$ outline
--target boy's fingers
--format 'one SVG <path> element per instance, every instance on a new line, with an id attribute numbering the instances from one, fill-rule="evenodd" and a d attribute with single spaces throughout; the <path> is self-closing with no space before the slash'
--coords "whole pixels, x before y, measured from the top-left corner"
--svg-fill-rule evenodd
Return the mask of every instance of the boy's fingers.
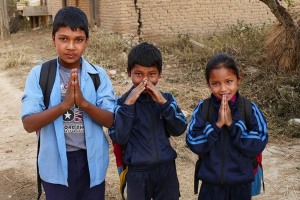
<path id="1" fill-rule="evenodd" d="M 139 93 L 139 94 L 143 92 L 145 89 L 147 84 L 145 80 L 144 80 L 133 90 L 137 89 Z"/>

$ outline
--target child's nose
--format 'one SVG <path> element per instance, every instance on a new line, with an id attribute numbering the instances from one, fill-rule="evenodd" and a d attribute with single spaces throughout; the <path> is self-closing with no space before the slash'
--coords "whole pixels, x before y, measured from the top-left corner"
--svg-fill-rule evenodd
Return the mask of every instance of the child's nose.
<path id="1" fill-rule="evenodd" d="M 220 91 L 226 91 L 227 89 L 225 84 L 221 84 Z"/>
<path id="2" fill-rule="evenodd" d="M 75 48 L 74 43 L 73 41 L 70 41 L 67 46 L 67 49 L 74 49 Z"/>

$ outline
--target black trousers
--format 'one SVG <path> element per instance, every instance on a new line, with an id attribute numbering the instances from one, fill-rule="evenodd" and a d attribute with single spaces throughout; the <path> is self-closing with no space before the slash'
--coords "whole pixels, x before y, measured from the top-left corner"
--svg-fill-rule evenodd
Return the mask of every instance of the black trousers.
<path id="1" fill-rule="evenodd" d="M 252 185 L 251 183 L 234 185 L 232 186 L 227 186 L 215 185 L 203 182 L 202 183 L 201 188 L 199 193 L 198 200 L 251 200 L 251 189 Z"/>
<path id="2" fill-rule="evenodd" d="M 170 162 L 148 170 L 138 170 L 129 168 L 126 178 L 127 186 L 127 192 L 128 200 L 151 200 L 149 199 L 158 200 L 179 200 L 179 184 L 176 170 L 175 161 L 174 162 Z"/>
<path id="3" fill-rule="evenodd" d="M 90 188 L 90 177 L 87 159 L 86 152 L 85 150 L 78 150 L 80 151 L 70 152 L 67 153 L 68 163 L 68 182 L 69 186 L 68 187 L 64 185 L 54 184 L 43 181 L 42 182 L 45 192 L 47 200 L 105 200 L 105 181 L 100 184 Z"/>

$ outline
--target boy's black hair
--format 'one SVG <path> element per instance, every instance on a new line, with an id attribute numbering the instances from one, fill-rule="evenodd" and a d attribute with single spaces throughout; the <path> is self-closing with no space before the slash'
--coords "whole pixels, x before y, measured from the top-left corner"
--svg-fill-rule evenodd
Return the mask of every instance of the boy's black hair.
<path id="1" fill-rule="evenodd" d="M 127 72 L 130 72 L 136 64 L 147 67 L 152 67 L 154 66 L 158 68 L 159 73 L 161 73 L 162 69 L 162 55 L 159 49 L 153 45 L 146 42 L 143 42 L 132 48 L 128 55 L 128 63 Z"/>
<path id="2" fill-rule="evenodd" d="M 70 7 L 65 7 L 59 10 L 55 16 L 53 23 L 52 36 L 55 36 L 55 33 L 62 27 L 70 27 L 72 31 L 77 31 L 75 30 L 80 29 L 84 31 L 86 35 L 87 38 L 89 38 L 88 21 L 88 19 L 85 13 L 77 7 L 69 6 Z"/>
<path id="3" fill-rule="evenodd" d="M 229 69 L 231 69 L 235 75 L 239 78 L 239 70 L 236 64 L 236 63 L 233 58 L 225 54 L 217 54 L 212 57 L 211 57 L 206 66 L 205 73 L 205 77 L 208 84 L 209 82 L 210 74 L 213 69 L 217 69 L 223 67 Z"/>

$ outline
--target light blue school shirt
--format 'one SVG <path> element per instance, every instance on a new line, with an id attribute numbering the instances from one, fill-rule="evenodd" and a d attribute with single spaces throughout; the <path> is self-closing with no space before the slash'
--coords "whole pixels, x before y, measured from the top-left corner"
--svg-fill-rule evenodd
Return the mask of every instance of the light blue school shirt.
<path id="1" fill-rule="evenodd" d="M 47 182 L 55 184 L 60 184 L 68 186 L 67 177 L 68 179 L 68 167 L 63 121 L 63 116 L 60 116 L 53 122 L 41 129 L 39 134 L 41 143 L 38 159 L 39 171 L 41 179 Z M 91 117 L 84 113 L 84 121 L 87 155 L 90 177 L 90 188 L 103 182 L 105 178 L 109 162 L 109 145 L 104 133 L 103 127 L 95 122 Z M 114 91 L 110 80 L 106 72 L 103 68 L 96 66 L 96 70 L 84 59 L 82 57 L 81 80 L 80 88 L 85 99 L 100 108 L 113 112 L 115 102 Z M 21 117 L 40 112 L 45 110 L 42 91 L 39 84 L 41 65 L 37 65 L 31 70 L 27 78 L 24 93 L 22 99 L 22 104 Z M 55 80 L 50 98 L 49 108 L 61 103 L 61 95 L 59 69 L 59 65 L 57 60 L 57 68 Z M 95 88 L 91 77 L 88 73 L 94 74 L 98 73 L 100 78 L 100 85 L 96 93 Z"/>

